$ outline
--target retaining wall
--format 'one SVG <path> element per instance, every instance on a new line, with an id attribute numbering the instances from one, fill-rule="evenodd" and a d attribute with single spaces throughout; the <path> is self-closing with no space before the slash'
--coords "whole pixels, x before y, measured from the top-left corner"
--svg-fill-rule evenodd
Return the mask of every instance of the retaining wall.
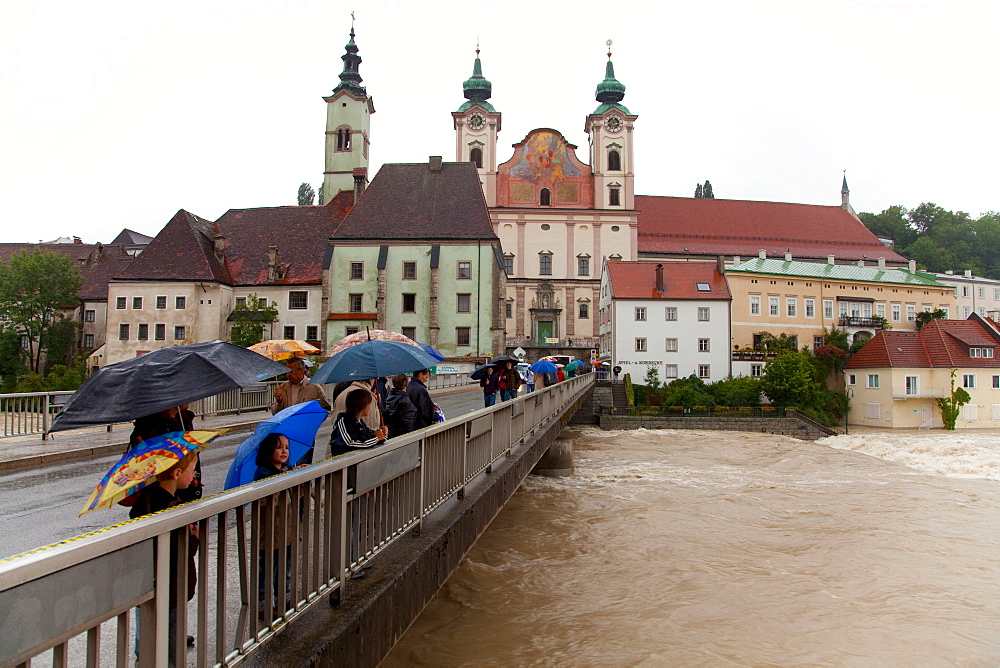
<path id="1" fill-rule="evenodd" d="M 677 429 L 735 431 L 778 434 L 806 440 L 815 440 L 829 435 L 821 429 L 793 418 L 751 418 L 712 416 L 675 417 L 650 415 L 634 416 L 603 414 L 600 418 L 600 428 L 606 430 L 627 430 L 643 428 L 650 429 Z"/>

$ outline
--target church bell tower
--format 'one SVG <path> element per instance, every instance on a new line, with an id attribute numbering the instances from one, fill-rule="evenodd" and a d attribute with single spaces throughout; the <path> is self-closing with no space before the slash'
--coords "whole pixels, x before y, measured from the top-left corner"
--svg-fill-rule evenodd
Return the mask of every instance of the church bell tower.
<path id="1" fill-rule="evenodd" d="M 465 101 L 458 110 L 452 113 L 456 138 L 456 162 L 473 162 L 477 166 L 487 205 L 492 207 L 496 205 L 496 164 L 497 136 L 501 128 L 501 114 L 497 112 L 489 101 L 492 90 L 491 82 L 483 76 L 479 50 L 477 46 L 472 76 L 463 83 Z"/>
<path id="2" fill-rule="evenodd" d="M 322 204 L 326 204 L 341 190 L 353 191 L 358 194 L 364 190 L 368 180 L 370 125 L 371 114 L 375 112 L 372 99 L 361 84 L 362 78 L 358 72 L 361 59 L 354 39 L 353 14 L 350 38 L 342 58 L 344 64 L 339 83 L 333 90 L 332 95 L 323 98 L 327 104 L 327 113 L 325 147 L 325 162 Z"/>
<path id="3" fill-rule="evenodd" d="M 609 39 L 605 79 L 596 88 L 596 99 L 600 104 L 586 119 L 585 130 L 589 138 L 590 160 L 594 173 L 594 193 L 595 209 L 630 210 L 635 208 L 633 160 L 633 126 L 638 116 L 632 114 L 621 102 L 625 93 L 625 86 L 615 78 L 611 49 L 612 43 Z"/>

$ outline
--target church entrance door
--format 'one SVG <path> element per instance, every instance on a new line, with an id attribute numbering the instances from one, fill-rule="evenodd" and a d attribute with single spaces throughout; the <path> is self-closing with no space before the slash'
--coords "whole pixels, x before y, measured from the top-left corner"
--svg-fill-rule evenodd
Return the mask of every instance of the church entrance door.
<path id="1" fill-rule="evenodd" d="M 544 344 L 546 338 L 549 338 L 553 337 L 553 321 L 538 321 L 538 336 L 539 342 Z"/>

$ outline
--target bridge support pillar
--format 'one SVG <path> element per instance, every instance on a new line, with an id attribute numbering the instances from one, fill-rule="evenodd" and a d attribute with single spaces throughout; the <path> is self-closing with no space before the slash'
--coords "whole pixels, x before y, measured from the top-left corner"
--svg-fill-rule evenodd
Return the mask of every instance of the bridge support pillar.
<path id="1" fill-rule="evenodd" d="M 574 456 L 573 451 L 574 443 L 573 439 L 559 437 L 553 442 L 534 468 L 531 473 L 548 477 L 564 477 L 572 475 L 574 471 Z"/>

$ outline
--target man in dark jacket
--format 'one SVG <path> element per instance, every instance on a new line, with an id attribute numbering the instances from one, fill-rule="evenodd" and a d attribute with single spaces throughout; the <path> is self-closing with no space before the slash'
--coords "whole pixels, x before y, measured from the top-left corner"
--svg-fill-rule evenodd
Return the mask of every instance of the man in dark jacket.
<path id="1" fill-rule="evenodd" d="M 416 408 L 406 392 L 409 377 L 405 374 L 398 374 L 392 377 L 392 389 L 388 392 L 384 406 L 384 415 L 390 438 L 401 436 L 415 429 Z"/>
<path id="2" fill-rule="evenodd" d="M 407 387 L 406 392 L 416 409 L 416 414 L 414 424 L 417 430 L 435 423 L 435 405 L 430 396 L 426 386 L 431 372 L 427 369 L 414 372 Z"/>

